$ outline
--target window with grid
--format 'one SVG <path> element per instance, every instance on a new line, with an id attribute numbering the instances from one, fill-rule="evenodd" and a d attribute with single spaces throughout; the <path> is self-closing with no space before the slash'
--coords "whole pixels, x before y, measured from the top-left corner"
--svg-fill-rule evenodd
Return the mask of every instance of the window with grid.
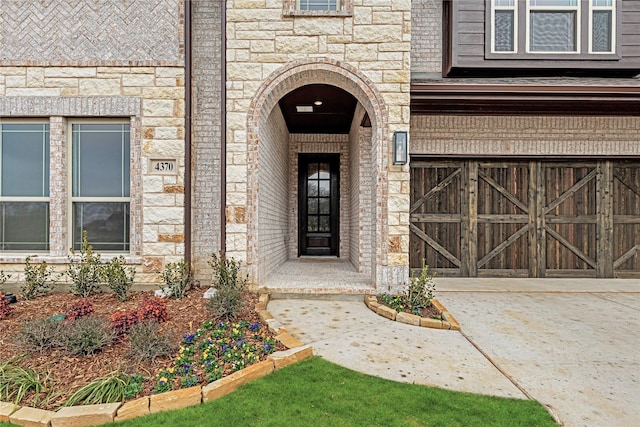
<path id="1" fill-rule="evenodd" d="M 4 252 L 43 252 L 49 250 L 49 123 L 4 123 L 0 125 L 0 249 Z"/>
<path id="2" fill-rule="evenodd" d="M 305 11 L 337 11 L 340 6 L 340 0 L 297 0 L 297 9 Z"/>
<path id="3" fill-rule="evenodd" d="M 129 231 L 130 227 L 130 125 L 123 123 L 74 123 L 72 127 L 72 169 L 71 173 L 72 185 L 71 209 L 72 213 L 72 244 L 75 249 L 80 249 L 82 242 L 82 233 L 86 230 L 89 242 L 98 251 L 129 251 L 130 245 Z"/>
<path id="4" fill-rule="evenodd" d="M 496 53 L 564 53 L 615 54 L 615 0 L 491 0 L 491 52 Z"/>

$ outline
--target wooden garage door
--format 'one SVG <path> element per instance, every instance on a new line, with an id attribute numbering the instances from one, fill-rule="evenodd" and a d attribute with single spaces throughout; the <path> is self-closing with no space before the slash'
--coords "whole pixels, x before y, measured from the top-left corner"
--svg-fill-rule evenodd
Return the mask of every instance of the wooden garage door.
<path id="1" fill-rule="evenodd" d="M 412 160 L 411 169 L 412 188 L 410 222 L 411 229 L 410 262 L 412 268 L 419 268 L 425 263 L 442 275 L 466 276 L 573 277 L 640 277 L 640 163 L 624 162 L 576 162 L 526 161 L 499 162 L 493 161 L 444 161 Z"/>

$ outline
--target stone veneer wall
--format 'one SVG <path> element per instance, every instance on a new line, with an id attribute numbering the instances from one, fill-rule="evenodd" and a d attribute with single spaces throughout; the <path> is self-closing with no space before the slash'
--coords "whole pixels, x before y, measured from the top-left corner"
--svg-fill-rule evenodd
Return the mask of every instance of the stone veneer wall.
<path id="1" fill-rule="evenodd" d="M 257 136 L 254 127 L 266 121 L 273 105 L 288 91 L 305 84 L 318 83 L 333 84 L 351 92 L 367 109 L 374 125 L 373 144 L 377 197 L 376 220 L 368 232 L 375 235 L 375 283 L 382 284 L 404 281 L 408 274 L 408 222 L 390 226 L 389 217 L 398 217 L 409 208 L 408 167 L 389 166 L 392 133 L 396 130 L 409 130 L 409 90 L 411 23 L 411 0 L 353 0 L 351 11 L 341 12 L 335 16 L 284 16 L 282 0 L 229 0 L 227 26 L 227 108 L 228 144 L 234 148 L 234 154 L 246 154 L 246 165 L 234 164 L 228 167 L 227 210 L 246 209 L 246 220 L 236 222 L 247 226 L 247 232 L 240 227 L 227 233 L 227 243 L 233 242 L 237 234 L 248 233 L 247 249 L 227 252 L 253 265 L 259 257 L 251 231 L 252 221 L 259 221 L 255 204 L 259 205 L 259 193 L 252 182 L 262 166 L 259 162 Z M 271 106 L 262 111 L 262 102 Z"/>
<path id="2" fill-rule="evenodd" d="M 221 250 L 221 150 L 221 93 L 222 89 L 221 74 L 221 60 L 223 53 L 221 35 L 222 3 L 218 0 L 192 2 L 192 85 L 193 91 L 192 122 L 192 263 L 195 279 L 204 285 L 211 283 L 212 270 L 208 263 L 211 254 Z M 232 151 L 232 147 L 227 148 Z"/>
<path id="3" fill-rule="evenodd" d="M 440 74 L 442 71 L 442 0 L 413 0 L 411 3 L 412 14 L 411 39 L 411 72 L 414 77 L 420 73 L 436 73 Z"/>
<path id="4" fill-rule="evenodd" d="M 487 155 L 562 156 L 566 155 L 583 156 L 640 156 L 640 147 L 638 133 L 640 126 L 640 117 L 556 116 L 448 116 L 444 115 L 430 116 L 412 116 L 410 154 L 457 155 Z"/>
<path id="5" fill-rule="evenodd" d="M 138 266 L 137 281 L 144 283 L 160 281 L 158 275 L 166 262 L 172 262 L 182 258 L 184 237 L 183 231 L 184 115 L 184 67 L 0 67 L 0 119 L 12 119 L 39 118 L 50 122 L 50 142 L 51 149 L 50 188 L 50 252 L 40 257 L 50 263 L 59 264 L 67 262 L 68 246 L 67 234 L 71 219 L 67 207 L 68 195 L 67 186 L 69 138 L 67 127 L 69 121 L 86 118 L 96 120 L 119 119 L 131 122 L 131 252 L 127 261 Z M 173 175 L 152 175 L 148 169 L 148 158 L 172 158 L 178 161 L 179 170 Z M 25 255 L 0 255 L 3 271 L 22 272 Z M 21 280 L 19 273 L 12 280 Z"/>
<path id="6" fill-rule="evenodd" d="M 260 225 L 258 229 L 258 250 L 261 255 L 258 266 L 260 277 L 266 278 L 278 267 L 287 260 L 288 256 L 287 236 L 290 234 L 288 209 L 289 205 L 289 151 L 289 134 L 280 107 L 274 108 L 266 125 L 261 128 L 260 137 L 259 156 L 265 167 L 260 170 L 259 183 L 260 203 L 258 207 L 258 215 L 260 219 Z M 228 250 L 235 250 L 246 247 L 246 240 L 240 235 L 236 235 L 232 246 Z"/>

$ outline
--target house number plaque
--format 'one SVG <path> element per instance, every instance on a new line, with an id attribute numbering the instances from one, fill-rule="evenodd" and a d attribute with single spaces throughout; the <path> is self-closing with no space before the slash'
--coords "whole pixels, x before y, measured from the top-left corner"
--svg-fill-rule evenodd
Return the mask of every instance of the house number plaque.
<path id="1" fill-rule="evenodd" d="M 149 173 L 159 175 L 173 175 L 177 174 L 177 163 L 176 159 L 149 159 Z"/>

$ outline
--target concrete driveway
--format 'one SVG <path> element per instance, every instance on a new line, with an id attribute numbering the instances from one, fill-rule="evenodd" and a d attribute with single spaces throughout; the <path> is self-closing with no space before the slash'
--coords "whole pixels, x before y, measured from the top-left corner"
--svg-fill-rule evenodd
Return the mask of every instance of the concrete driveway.
<path id="1" fill-rule="evenodd" d="M 565 426 L 640 426 L 640 280 L 617 280 L 437 279 L 436 296 L 462 324 L 462 332 L 436 330 L 411 326 L 387 320 L 369 311 L 359 299 L 332 301 L 286 299 L 272 299 L 268 310 L 295 336 L 303 342 L 314 346 L 315 353 L 351 369 L 399 381 L 433 385 L 449 389 L 516 398 L 532 398 L 547 406 Z"/>
<path id="2" fill-rule="evenodd" d="M 458 280 L 440 279 L 438 298 L 460 321 L 463 334 L 483 352 L 503 373 L 509 377 L 527 394 L 548 407 L 568 426 L 640 426 L 640 281 L 624 280 L 555 280 L 517 281 L 522 289 L 514 292 L 513 280 L 469 283 Z"/>

